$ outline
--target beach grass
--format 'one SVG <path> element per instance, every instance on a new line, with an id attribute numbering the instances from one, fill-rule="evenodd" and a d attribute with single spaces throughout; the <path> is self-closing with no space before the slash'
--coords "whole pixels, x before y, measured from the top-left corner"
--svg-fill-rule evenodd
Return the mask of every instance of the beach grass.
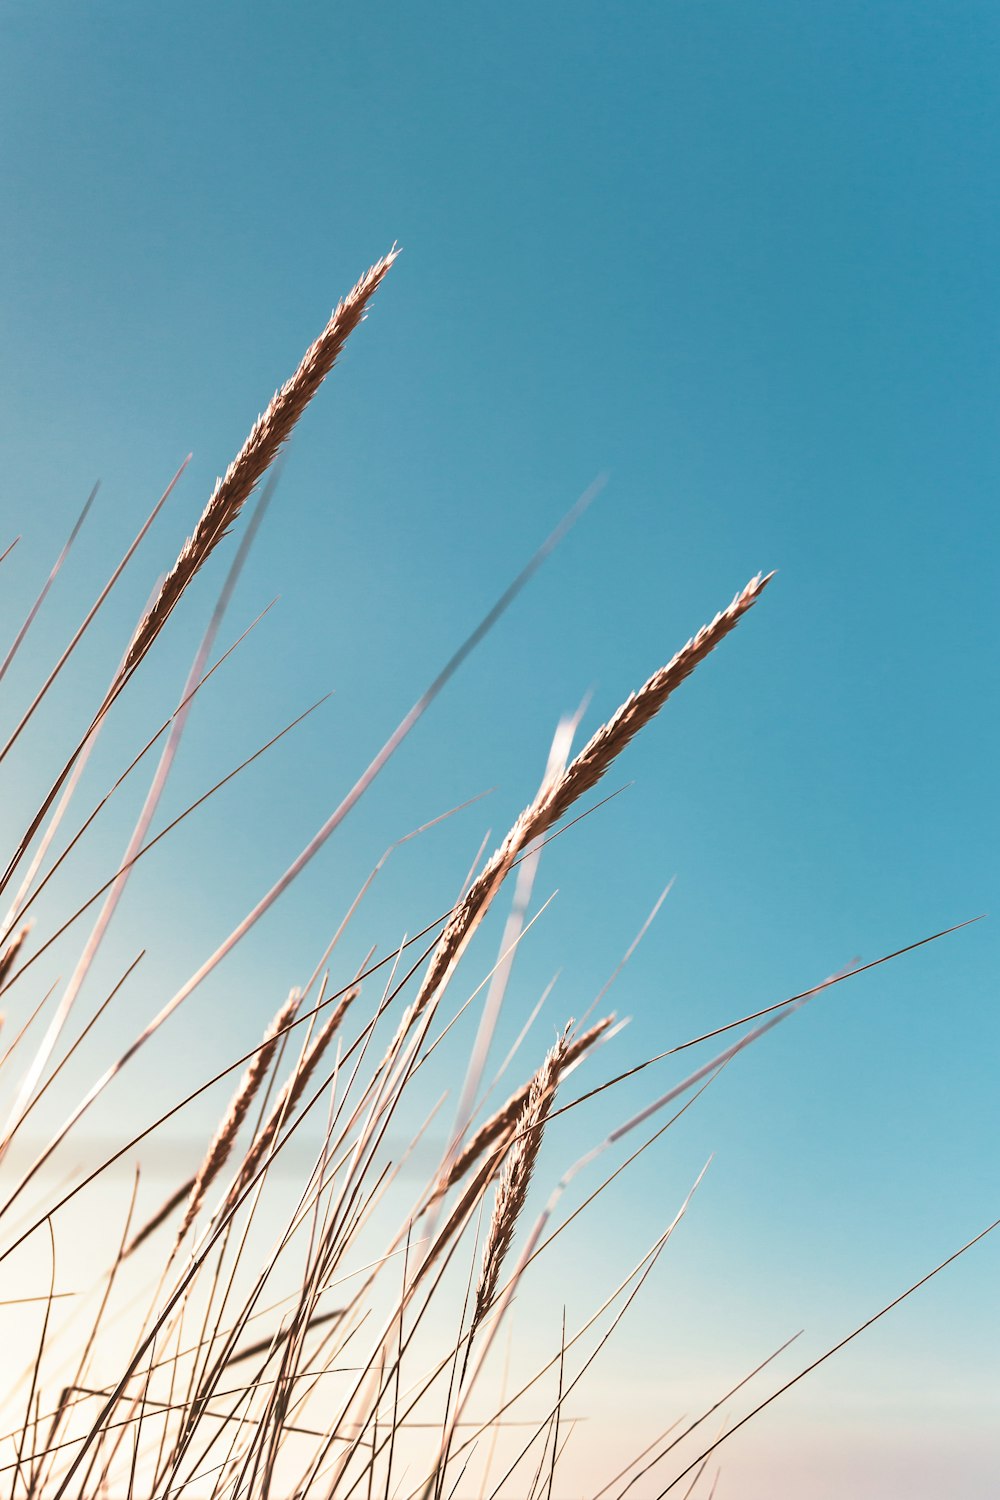
<path id="1" fill-rule="evenodd" d="M 615 1013 L 564 1021 L 548 1045 L 525 1037 L 514 1062 L 521 1079 L 492 1107 L 497 1027 L 512 955 L 523 935 L 537 851 L 600 798 L 602 779 L 624 749 L 760 601 L 772 575 L 756 574 L 572 754 L 572 724 L 561 724 L 542 784 L 446 912 L 428 913 L 414 891 L 411 933 L 349 973 L 340 973 L 342 928 L 276 1011 L 260 1042 L 218 1074 L 178 1077 L 170 1115 L 131 1131 L 67 1185 L 59 1173 L 80 1124 L 124 1072 L 156 1066 L 157 1033 L 290 887 L 377 778 L 410 731 L 576 518 L 557 528 L 424 692 L 296 858 L 206 959 L 193 955 L 191 974 L 81 1094 L 62 1097 L 74 1052 L 116 991 L 82 1017 L 79 1001 L 133 869 L 165 834 L 150 834 L 195 695 L 210 689 L 221 617 L 253 535 L 255 491 L 367 312 L 397 255 L 393 249 L 360 278 L 253 427 L 129 637 L 109 685 L 97 684 L 85 732 L 69 736 L 57 775 L 36 804 L 25 808 L 3 866 L 0 1066 L 5 1099 L 0 1135 L 0 1261 L 22 1287 L 26 1254 L 36 1278 L 32 1344 L 8 1352 L 0 1476 L 13 1500 L 315 1497 L 559 1496 L 560 1463 L 592 1362 L 631 1307 L 693 1199 L 677 1204 L 656 1239 L 581 1326 L 567 1325 L 543 1363 L 509 1387 L 502 1377 L 504 1332 L 525 1279 L 542 1275 L 554 1293 L 571 1278 L 563 1229 L 599 1221 L 605 1188 L 662 1134 L 732 1059 L 845 974 L 670 1049 L 701 1043 L 700 1062 L 596 1142 L 586 1128 L 587 1105 L 643 1071 L 614 1069 Z M 78 808 L 81 775 L 99 736 L 115 736 L 117 706 L 138 672 L 156 673 L 154 646 L 214 552 L 230 548 L 230 569 L 179 701 L 86 815 Z M 185 1165 L 155 1208 L 135 1189 L 121 1223 L 96 1214 L 88 1230 L 105 1270 L 71 1300 L 59 1291 L 54 1251 L 63 1213 L 95 1199 L 105 1176 L 208 1090 L 227 1099 L 194 1173 Z M 719 1431 L 718 1410 L 750 1377 L 594 1480 L 592 1498 L 711 1492 L 716 1448 L 746 1417 Z M 43 920 L 37 899 L 126 781 L 156 761 L 123 857 L 80 905 Z M 478 1019 L 430 1157 L 419 1075 L 470 1002 Z M 176 484 L 178 472 L 7 738 L 0 760 L 36 728 L 45 697 L 75 665 L 77 648 Z M 455 1002 L 453 980 L 489 910 L 515 888 L 496 967 L 473 975 L 473 1001 Z M 36 962 L 68 931 L 78 943 L 72 971 L 40 998 L 30 982 Z M 542 1150 L 549 1125 L 572 1112 L 584 1145 L 556 1166 Z M 42 1149 L 24 1154 L 26 1129 L 42 1098 L 59 1100 L 59 1119 Z M 79 521 L 3 664 L 30 650 L 30 627 L 80 526 Z M 272 1188 L 303 1139 L 312 1153 L 290 1196 Z M 559 1217 L 568 1184 L 586 1168 L 588 1193 L 567 1221 Z M 757 1380 L 783 1346 L 751 1372 Z"/>

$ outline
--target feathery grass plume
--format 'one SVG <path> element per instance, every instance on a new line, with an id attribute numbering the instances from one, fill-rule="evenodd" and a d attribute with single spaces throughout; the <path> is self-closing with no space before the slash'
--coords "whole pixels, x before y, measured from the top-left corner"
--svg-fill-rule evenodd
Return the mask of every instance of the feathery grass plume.
<path id="1" fill-rule="evenodd" d="M 509 1150 L 524 1139 L 524 1132 L 535 1134 L 533 1123 L 524 1118 L 525 1108 L 536 1085 L 537 1073 L 481 1126 L 455 1160 L 446 1176 L 442 1176 L 434 1186 L 423 1211 L 439 1200 L 481 1160 L 481 1165 L 463 1191 L 438 1236 L 420 1273 L 421 1278 L 450 1241 L 501 1168 Z M 563 1038 L 561 1054 L 556 1060 L 552 1081 L 552 1093 L 567 1071 L 580 1061 L 614 1022 L 615 1016 L 610 1014 L 571 1042 Z"/>
<path id="2" fill-rule="evenodd" d="M 499 1137 L 463 1189 L 442 1228 L 437 1232 L 423 1262 L 417 1269 L 410 1287 L 411 1293 L 424 1278 L 466 1222 L 468 1217 L 502 1167 L 504 1160 L 517 1133 L 518 1115 L 505 1136 Z"/>
<path id="3" fill-rule="evenodd" d="M 122 682 L 144 657 L 193 577 L 230 528 L 263 475 L 278 454 L 308 404 L 333 367 L 351 333 L 365 317 L 367 304 L 399 253 L 395 248 L 375 263 L 336 306 L 324 330 L 306 352 L 293 376 L 275 393 L 264 412 L 257 419 L 239 453 L 219 480 L 195 529 L 182 548 L 176 562 L 138 626 L 118 679 Z"/>
<path id="4" fill-rule="evenodd" d="M 274 1017 L 264 1036 L 262 1045 L 251 1060 L 233 1096 L 226 1114 L 220 1124 L 193 1185 L 183 1220 L 177 1234 L 177 1244 L 183 1239 L 202 1204 L 209 1186 L 222 1170 L 230 1154 L 234 1141 L 267 1074 L 286 1028 L 294 1018 L 301 1002 L 301 990 L 293 988 L 284 1004 Z"/>
<path id="5" fill-rule="evenodd" d="M 29 920 L 23 924 L 18 930 L 0 950 L 0 985 L 4 982 L 14 969 L 20 952 L 30 932 L 32 924 Z"/>
<path id="6" fill-rule="evenodd" d="M 529 1098 L 534 1082 L 532 1078 L 511 1096 L 504 1105 L 483 1123 L 456 1157 L 446 1177 L 435 1189 L 434 1198 L 439 1197 L 464 1176 L 489 1147 L 502 1138 L 515 1135 L 520 1114 Z M 612 1014 L 596 1023 L 580 1036 L 567 1044 L 559 1063 L 559 1079 L 563 1077 L 570 1067 L 580 1061 L 596 1042 L 612 1025 L 616 1017 Z"/>
<path id="7" fill-rule="evenodd" d="M 154 1232 L 185 1199 L 189 1200 L 184 1223 L 176 1238 L 179 1243 L 200 1207 L 209 1186 L 224 1166 L 236 1135 L 267 1072 L 284 1030 L 293 1019 L 301 1000 L 301 991 L 294 988 L 265 1034 L 264 1043 L 248 1067 L 198 1174 L 181 1185 L 132 1239 L 124 1253 L 127 1258 Z M 357 987 L 345 994 L 304 1059 L 301 1068 L 288 1080 L 265 1127 L 251 1147 L 241 1167 L 239 1176 L 226 1200 L 227 1207 L 252 1175 L 285 1116 L 293 1110 L 320 1058 L 342 1021 L 348 1007 L 359 991 Z"/>
<path id="8" fill-rule="evenodd" d="M 595 1023 L 579 1036 L 567 1042 L 564 1054 L 560 1062 L 560 1078 L 587 1055 L 590 1050 L 615 1022 L 617 1014 L 613 1012 Z"/>
<path id="9" fill-rule="evenodd" d="M 774 575 L 755 575 L 724 611 L 720 612 L 618 709 L 615 715 L 595 733 L 535 812 L 537 823 L 530 836 L 535 836 L 560 818 L 577 799 L 595 786 L 612 762 L 631 740 L 659 711 L 673 692 L 735 627 L 743 615 L 752 607 Z"/>
<path id="10" fill-rule="evenodd" d="M 517 1222 L 525 1201 L 533 1169 L 540 1147 L 545 1121 L 551 1109 L 561 1069 L 565 1062 L 567 1041 L 564 1033 L 550 1050 L 532 1081 L 528 1098 L 517 1119 L 517 1140 L 506 1162 L 496 1193 L 493 1213 L 487 1237 L 476 1295 L 472 1323 L 473 1332 L 488 1311 L 495 1296 L 500 1270 L 512 1243 Z"/>
<path id="11" fill-rule="evenodd" d="M 166 1220 L 188 1197 L 196 1179 L 192 1176 L 182 1183 L 161 1206 L 159 1210 L 149 1219 L 123 1249 L 123 1258 L 129 1258 Z"/>
<path id="12" fill-rule="evenodd" d="M 339 1029 L 348 1009 L 360 992 L 360 985 L 355 985 L 346 992 L 335 1008 L 333 1013 L 310 1045 L 296 1070 L 288 1079 L 280 1092 L 269 1118 L 253 1142 L 242 1163 L 237 1181 L 227 1198 L 227 1208 L 239 1192 L 250 1180 L 272 1145 L 283 1122 L 291 1116 L 323 1055 Z"/>
<path id="13" fill-rule="evenodd" d="M 421 986 L 402 1024 L 408 1029 L 422 1013 L 460 957 L 472 933 L 521 851 L 563 816 L 578 798 L 593 788 L 632 738 L 658 713 L 672 693 L 736 625 L 757 600 L 773 574 L 757 575 L 710 624 L 702 627 L 675 656 L 624 702 L 609 721 L 601 726 L 564 771 L 544 782 L 536 798 L 519 816 L 505 838 L 481 871 L 439 939 Z"/>

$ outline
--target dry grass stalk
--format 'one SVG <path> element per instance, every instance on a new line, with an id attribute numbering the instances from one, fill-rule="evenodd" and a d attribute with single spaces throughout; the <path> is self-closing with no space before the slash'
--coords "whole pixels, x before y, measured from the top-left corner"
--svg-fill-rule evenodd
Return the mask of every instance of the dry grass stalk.
<path id="1" fill-rule="evenodd" d="M 351 333 L 365 317 L 366 306 L 398 254 L 394 248 L 367 271 L 347 296 L 339 302 L 323 332 L 307 350 L 294 374 L 274 395 L 262 415 L 257 418 L 242 448 L 217 484 L 200 519 L 140 623 L 118 676 L 121 681 L 135 668 L 165 624 L 190 581 L 227 532 L 333 366 Z"/>
<path id="2" fill-rule="evenodd" d="M 487 1237 L 476 1295 L 472 1324 L 473 1331 L 488 1311 L 495 1296 L 500 1270 L 512 1243 L 517 1222 L 525 1201 L 534 1165 L 540 1148 L 544 1124 L 552 1105 L 561 1069 L 565 1063 L 567 1043 L 564 1035 L 549 1052 L 532 1081 L 528 1098 L 517 1119 L 517 1139 L 506 1162 L 496 1193 L 493 1213 Z"/>
<path id="3" fill-rule="evenodd" d="M 614 1012 L 595 1023 L 578 1037 L 568 1041 L 560 1065 L 560 1077 L 564 1076 L 566 1072 L 583 1058 L 614 1023 L 617 1017 Z"/>
<path id="4" fill-rule="evenodd" d="M 519 1115 L 506 1133 L 493 1148 L 464 1188 L 443 1227 L 436 1236 L 423 1264 L 419 1268 L 411 1286 L 411 1292 L 426 1275 L 450 1243 L 453 1237 L 464 1225 L 470 1213 L 486 1191 L 490 1183 L 500 1170 L 508 1150 L 518 1128 Z"/>
<path id="5" fill-rule="evenodd" d="M 29 609 L 7 652 L 0 665 L 0 680 L 2 680 L 21 647 L 28 632 L 42 607 L 64 564 L 85 521 L 98 492 L 100 485 L 99 480 L 93 487 L 66 541 L 38 595 Z"/>
<path id="6" fill-rule="evenodd" d="M 508 872 L 604 773 L 621 750 L 756 600 L 768 579 L 757 578 L 605 724 L 568 766 L 571 733 L 549 764 L 541 787 L 456 906 L 386 1060 L 365 1079 L 368 1027 L 357 1040 L 362 1052 L 351 1071 L 337 1069 L 334 1089 L 323 1085 L 324 1061 L 360 988 L 358 977 L 306 1041 L 270 1112 L 260 1097 L 279 1064 L 278 1043 L 302 1005 L 296 990 L 278 1012 L 246 1069 L 197 1172 L 118 1255 L 73 1382 L 45 1416 L 39 1386 L 53 1286 L 49 1288 L 39 1351 L 26 1375 L 29 1396 L 16 1432 L 13 1488 L 55 1499 L 109 1492 L 133 1449 L 128 1495 L 189 1494 L 200 1475 L 218 1474 L 213 1493 L 236 1492 L 260 1500 L 278 1485 L 276 1463 L 299 1465 L 298 1439 L 311 1435 L 318 1443 L 303 1480 L 282 1493 L 357 1493 L 367 1470 L 368 1492 L 391 1493 L 395 1436 L 409 1444 L 409 1414 L 450 1364 L 457 1383 L 447 1396 L 438 1493 L 443 1493 L 452 1440 L 496 1329 L 526 1266 L 549 1243 L 520 1224 L 557 1090 L 569 1071 L 610 1031 L 612 1016 L 573 1037 L 565 1030 L 533 1077 L 475 1131 L 470 1124 L 489 1048 L 490 1024 L 480 1028 L 448 1153 L 418 1197 L 422 1209 L 454 1190 L 444 1227 L 436 1233 L 437 1212 L 428 1215 L 416 1240 L 412 1209 L 387 1254 L 364 1266 L 365 1282 L 338 1310 L 318 1312 L 320 1294 L 331 1288 L 401 1164 L 380 1162 L 390 1124 L 420 1063 L 431 1016 L 470 937 Z M 93 726 L 146 654 L 192 579 L 232 525 L 332 366 L 394 258 L 394 251 L 370 270 L 340 305 L 292 378 L 274 396 L 214 493 L 170 573 L 153 594 Z M 315 1094 L 331 1095 L 325 1138 L 312 1173 L 264 1266 L 242 1289 L 243 1263 L 258 1204 L 249 1201 L 242 1233 L 229 1234 L 231 1216 L 259 1183 Z M 174 1210 L 181 1225 L 168 1263 L 116 1378 L 83 1388 L 116 1275 L 126 1257 Z M 291 868 L 97 1085 L 99 1091 L 276 898 L 350 809 L 430 702 L 565 530 L 564 522 L 454 656 Z M 450 1258 L 471 1221 L 490 1209 L 470 1322 L 463 1308 L 461 1339 L 417 1386 L 400 1375 L 422 1320 L 436 1318 Z M 257 1304 L 271 1280 L 283 1276 L 288 1248 L 307 1226 L 306 1266 L 276 1335 L 237 1348 L 251 1319 L 273 1311 Z M 402 1249 L 402 1296 L 392 1304 L 366 1364 L 341 1367 L 341 1355 L 380 1302 L 366 1295 Z M 22 963 L 27 926 L 14 933 L 17 907 L 0 930 L 0 986 Z M 273 1361 L 273 1381 L 259 1375 L 233 1391 L 219 1389 L 226 1365 L 257 1357 Z M 219 1200 L 204 1235 L 171 1286 L 175 1258 L 213 1189 Z M 346 1400 L 321 1388 L 326 1414 L 317 1431 L 303 1412 L 321 1376 L 347 1375 Z M 42 817 L 91 742 L 88 736 L 73 754 L 7 873 L 23 857 Z M 241 1157 L 236 1146 L 255 1101 L 263 1124 Z M 2 1253 L 5 1257 L 76 1193 L 77 1187 Z M 508 968 L 501 964 L 490 993 L 498 1010 Z M 53 1150 L 96 1094 L 92 1089 L 53 1143 Z M 174 1113 L 172 1109 L 123 1149 L 128 1150 Z M 337 1327 L 312 1340 L 306 1333 L 335 1320 Z M 470 1370 L 468 1353 L 478 1329 L 477 1365 Z M 347 1439 L 331 1480 L 329 1457 Z M 396 991 L 391 977 L 375 1019 Z M 384 1486 L 375 1468 L 386 1448 Z M 94 1422 L 83 1400 L 100 1402 Z M 281 1451 L 293 1433 L 296 1452 Z M 226 1411 L 209 1404 L 234 1398 Z M 639 1123 L 636 1115 L 613 1138 Z M 217 1447 L 230 1438 L 228 1458 Z"/>
<path id="7" fill-rule="evenodd" d="M 301 1002 L 301 991 L 293 988 L 284 1004 L 273 1019 L 264 1036 L 262 1045 L 250 1062 L 233 1096 L 226 1114 L 220 1124 L 193 1185 L 183 1220 L 177 1235 L 177 1243 L 182 1240 L 200 1208 L 210 1185 L 222 1170 L 229 1156 L 236 1137 L 268 1072 L 286 1028 L 294 1018 Z"/>
<path id="8" fill-rule="evenodd" d="M 674 691 L 735 627 L 742 617 L 758 599 L 773 575 L 757 574 L 725 609 L 721 611 L 637 691 L 630 696 L 611 719 L 597 731 L 535 810 L 531 837 L 537 836 L 560 818 L 577 799 L 595 786 L 612 762 L 631 740 L 660 710 Z"/>
<path id="9" fill-rule="evenodd" d="M 458 961 L 472 933 L 519 854 L 563 816 L 578 798 L 593 788 L 632 738 L 658 713 L 672 693 L 736 625 L 756 601 L 773 575 L 757 575 L 710 624 L 704 626 L 673 658 L 624 702 L 611 719 L 601 726 L 565 770 L 543 784 L 536 798 L 521 814 L 473 884 L 441 936 L 418 993 L 403 1022 L 410 1027 L 428 1005 Z"/>
<path id="10" fill-rule="evenodd" d="M 360 992 L 360 986 L 354 986 L 345 993 L 335 1008 L 333 1013 L 310 1045 L 298 1066 L 281 1090 L 269 1118 L 251 1145 L 241 1166 L 238 1179 L 227 1199 L 227 1207 L 243 1187 L 249 1182 L 272 1145 L 282 1124 L 294 1111 L 324 1053 L 339 1029 L 349 1007 Z"/>
<path id="11" fill-rule="evenodd" d="M 439 1197 L 464 1176 L 489 1147 L 499 1140 L 512 1136 L 520 1115 L 529 1098 L 534 1082 L 532 1078 L 511 1096 L 504 1105 L 483 1123 L 456 1157 L 447 1175 L 435 1189 L 434 1198 Z M 615 1016 L 611 1015 L 602 1019 L 580 1036 L 567 1044 L 559 1063 L 559 1077 L 563 1076 L 569 1068 L 582 1059 L 589 1050 L 614 1022 Z"/>
<path id="12" fill-rule="evenodd" d="M 32 923 L 26 921 L 0 950 L 0 986 L 4 983 L 13 971 L 22 948 L 30 932 Z"/>
<path id="13" fill-rule="evenodd" d="M 188 1197 L 194 1185 L 195 1178 L 191 1177 L 182 1183 L 161 1206 L 159 1210 L 144 1224 L 124 1249 L 123 1258 L 130 1257 L 170 1216 Z"/>

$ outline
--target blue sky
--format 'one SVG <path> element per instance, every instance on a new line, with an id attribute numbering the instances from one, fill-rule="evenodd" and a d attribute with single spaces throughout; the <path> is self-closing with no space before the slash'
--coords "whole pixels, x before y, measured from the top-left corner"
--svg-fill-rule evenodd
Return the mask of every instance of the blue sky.
<path id="1" fill-rule="evenodd" d="M 761 603 L 623 759 L 610 784 L 630 789 L 548 851 L 536 890 L 560 892 L 519 959 L 508 1028 L 513 1033 L 556 968 L 562 975 L 540 1031 L 586 1008 L 671 875 L 677 883 L 614 996 L 633 1024 L 614 1046 L 622 1065 L 995 905 L 997 728 L 995 644 L 998 345 L 998 13 L 990 4 L 708 3 L 386 7 L 1 2 L 0 71 L 2 545 L 24 533 L 1 577 L 4 631 L 12 632 L 97 475 L 100 499 L 1 710 L 8 724 L 183 456 L 195 453 L 186 477 L 54 704 L 39 746 L 10 762 L 2 825 L 44 776 L 56 728 L 84 720 L 88 674 L 110 675 L 132 622 L 257 413 L 361 270 L 398 239 L 404 251 L 334 376 L 302 423 L 227 625 L 230 638 L 276 593 L 281 601 L 196 714 L 167 800 L 174 810 L 325 690 L 334 699 L 176 839 L 123 909 L 110 962 L 147 942 L 145 986 L 117 1025 L 130 1032 L 230 928 L 302 846 L 446 657 L 597 472 L 610 474 L 601 497 L 412 737 L 376 790 L 225 974 L 194 1001 L 205 1068 L 251 1041 L 391 839 L 488 787 L 491 797 L 411 847 L 388 867 L 357 954 L 448 906 L 488 826 L 497 839 L 536 786 L 556 720 L 592 689 L 588 732 L 760 568 L 780 571 Z M 993 918 L 824 997 L 727 1070 L 654 1165 L 643 1165 L 581 1257 L 581 1284 L 600 1285 L 658 1232 L 710 1151 L 718 1154 L 671 1261 L 618 1353 L 653 1359 L 660 1384 L 629 1395 L 635 1428 L 700 1380 L 712 1394 L 803 1324 L 817 1352 L 996 1216 L 997 934 Z M 996 1466 L 986 1438 L 996 1414 L 996 1245 L 985 1243 L 726 1451 L 719 1494 L 936 1495 L 986 1496 Z M 206 577 L 123 717 L 136 733 L 178 689 L 213 593 Z M 671 1081 L 663 1074 L 595 1110 L 584 1141 Z M 82 881 L 128 838 L 128 799 L 79 874 Z M 129 1118 L 139 1118 L 162 1079 L 122 1087 Z M 163 1039 L 165 1056 L 185 1057 L 191 1034 L 181 1019 Z M 552 1133 L 553 1170 L 578 1140 Z M 92 787 L 118 760 L 99 752 Z"/>

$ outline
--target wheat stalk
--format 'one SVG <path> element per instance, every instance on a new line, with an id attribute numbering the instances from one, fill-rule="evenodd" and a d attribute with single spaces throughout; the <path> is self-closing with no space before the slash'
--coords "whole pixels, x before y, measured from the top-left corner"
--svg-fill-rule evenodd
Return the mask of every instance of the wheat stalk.
<path id="1" fill-rule="evenodd" d="M 517 1138 L 505 1165 L 496 1193 L 493 1212 L 484 1250 L 471 1327 L 474 1332 L 493 1302 L 502 1265 L 512 1243 L 517 1222 L 525 1201 L 533 1169 L 540 1148 L 544 1124 L 552 1105 L 560 1073 L 565 1061 L 567 1043 L 565 1033 L 551 1049 L 532 1080 L 528 1097 L 517 1119 L 516 1132 Z"/>
<path id="2" fill-rule="evenodd" d="M 631 739 L 659 712 L 673 692 L 736 625 L 756 601 L 773 575 L 757 575 L 710 624 L 703 626 L 671 660 L 648 679 L 593 736 L 565 770 L 543 783 L 535 799 L 526 807 L 472 885 L 441 935 L 419 990 L 402 1023 L 407 1030 L 417 1020 L 458 961 L 472 933 L 521 851 L 563 816 L 576 800 L 594 787 Z"/>
<path id="3" fill-rule="evenodd" d="M 512 1094 L 505 1104 L 482 1124 L 455 1159 L 450 1169 L 435 1188 L 433 1199 L 440 1197 L 462 1178 L 494 1142 L 513 1137 L 521 1113 L 530 1095 L 534 1080 L 532 1079 Z M 559 1079 L 584 1056 L 613 1023 L 616 1017 L 612 1014 L 596 1023 L 579 1037 L 567 1044 L 559 1065 Z"/>
<path id="4" fill-rule="evenodd" d="M 233 1144 L 254 1099 L 264 1081 L 286 1028 L 294 1018 L 301 1001 L 301 991 L 294 987 L 266 1031 L 261 1046 L 252 1059 L 235 1091 L 226 1114 L 220 1124 L 192 1186 L 183 1220 L 177 1235 L 177 1243 L 182 1240 L 200 1208 L 210 1185 L 222 1170 L 230 1154 Z"/>
<path id="5" fill-rule="evenodd" d="M 295 1071 L 288 1079 L 280 1092 L 269 1118 L 251 1145 L 241 1166 L 237 1180 L 226 1201 L 227 1209 L 241 1190 L 252 1178 L 261 1162 L 271 1147 L 282 1124 L 294 1111 L 324 1053 L 339 1029 L 349 1007 L 360 992 L 360 986 L 356 985 L 344 993 L 331 1016 L 310 1045 Z"/>
<path id="6" fill-rule="evenodd" d="M 529 1081 L 513 1094 L 501 1108 L 483 1124 L 460 1154 L 449 1171 L 440 1177 L 429 1197 L 425 1209 L 441 1197 L 480 1161 L 480 1166 L 463 1190 L 444 1226 L 438 1234 L 413 1284 L 421 1280 L 452 1239 L 501 1167 L 512 1145 L 520 1141 L 524 1132 L 535 1133 L 531 1124 L 524 1119 L 525 1110 L 540 1077 L 537 1072 Z M 549 1067 L 551 1058 L 553 1092 L 560 1078 L 588 1052 L 614 1021 L 614 1015 L 603 1019 L 570 1043 L 565 1035 L 543 1063 L 541 1072 Z"/>
<path id="7" fill-rule="evenodd" d="M 614 760 L 631 740 L 660 710 L 675 690 L 735 627 L 744 614 L 751 608 L 774 575 L 755 575 L 724 611 L 720 612 L 638 690 L 630 696 L 611 719 L 598 730 L 535 810 L 529 837 L 535 837 L 560 818 L 576 800 L 594 787 Z"/>
<path id="8" fill-rule="evenodd" d="M 372 266 L 334 310 L 324 330 L 306 352 L 292 377 L 281 386 L 254 424 L 244 444 L 216 485 L 201 517 L 138 626 L 118 677 L 119 686 L 146 654 L 194 576 L 226 534 L 263 475 L 278 454 L 308 404 L 333 367 L 351 333 L 363 321 L 367 304 L 399 252 L 394 248 Z"/>

